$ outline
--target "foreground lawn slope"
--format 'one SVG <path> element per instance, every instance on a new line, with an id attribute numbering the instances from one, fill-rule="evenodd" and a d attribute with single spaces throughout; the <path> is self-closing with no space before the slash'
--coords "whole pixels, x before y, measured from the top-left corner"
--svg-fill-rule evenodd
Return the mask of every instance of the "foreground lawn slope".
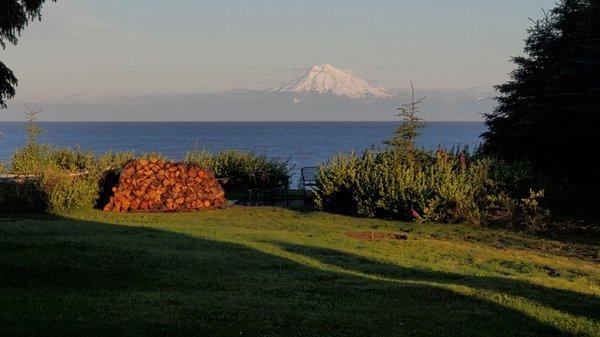
<path id="1" fill-rule="evenodd" d="M 0 218 L 0 332 L 4 336 L 419 336 L 600 336 L 600 270 L 598 244 L 594 239 L 545 239 L 496 230 L 461 226 L 408 224 L 389 221 L 360 219 L 315 212 L 304 212 L 268 207 L 245 208 L 240 207 L 190 214 L 107 214 L 96 211 L 69 213 L 45 217 L 11 216 Z M 379 241 L 380 233 L 397 233 Z"/>

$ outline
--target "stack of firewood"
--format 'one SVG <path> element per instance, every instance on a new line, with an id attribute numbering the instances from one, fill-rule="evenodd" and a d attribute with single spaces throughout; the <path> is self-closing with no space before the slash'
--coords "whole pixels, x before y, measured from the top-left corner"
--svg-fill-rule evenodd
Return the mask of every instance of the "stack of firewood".
<path id="1" fill-rule="evenodd" d="M 124 212 L 131 211 L 173 211 L 196 210 L 220 207 L 226 204 L 225 192 L 211 171 L 197 166 L 184 163 L 172 163 L 154 159 L 147 160 L 142 159 L 132 161 L 125 166 L 120 176 L 118 185 L 112 188 L 113 194 L 108 204 L 104 207 L 104 211 Z"/>

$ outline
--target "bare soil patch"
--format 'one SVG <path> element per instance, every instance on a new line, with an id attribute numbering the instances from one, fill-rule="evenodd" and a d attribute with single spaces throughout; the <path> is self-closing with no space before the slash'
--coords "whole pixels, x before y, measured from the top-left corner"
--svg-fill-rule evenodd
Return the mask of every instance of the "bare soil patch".
<path id="1" fill-rule="evenodd" d="M 402 240 L 407 240 L 408 238 L 407 234 L 398 233 L 394 232 L 370 231 L 350 231 L 345 233 L 346 236 L 359 240 L 366 241 L 381 241 Z"/>

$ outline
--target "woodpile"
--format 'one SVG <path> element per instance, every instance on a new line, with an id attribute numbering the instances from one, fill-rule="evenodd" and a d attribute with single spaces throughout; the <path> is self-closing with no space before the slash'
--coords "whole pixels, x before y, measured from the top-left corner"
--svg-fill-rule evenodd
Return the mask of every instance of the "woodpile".
<path id="1" fill-rule="evenodd" d="M 132 161 L 125 166 L 122 172 L 117 186 L 113 187 L 113 195 L 108 203 L 104 208 L 104 211 L 124 212 L 131 211 L 181 211 L 198 210 L 225 206 L 225 192 L 211 171 L 197 166 L 184 163 L 176 163 L 164 162 L 157 159 L 145 160 L 141 159 Z"/>

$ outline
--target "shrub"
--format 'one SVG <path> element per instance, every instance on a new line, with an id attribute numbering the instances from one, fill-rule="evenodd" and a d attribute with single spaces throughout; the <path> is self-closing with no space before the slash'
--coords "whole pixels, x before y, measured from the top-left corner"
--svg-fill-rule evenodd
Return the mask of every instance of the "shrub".
<path id="1" fill-rule="evenodd" d="M 39 212 L 47 210 L 56 211 L 91 208 L 95 205 L 101 193 L 105 187 L 106 178 L 110 173 L 118 170 L 135 156 L 131 153 L 120 153 L 116 154 L 108 153 L 98 158 L 93 153 L 79 150 L 57 149 L 50 146 L 31 142 L 24 147 L 16 151 L 11 162 L 11 173 L 21 175 L 32 175 L 39 176 L 34 186 L 29 182 L 25 184 L 9 184 L 9 187 L 3 189 L 0 204 L 5 209 L 10 209 L 16 212 Z M 44 204 L 44 207 L 21 207 L 15 208 L 9 200 L 23 200 L 24 198 L 37 200 L 32 204 Z"/>
<path id="2" fill-rule="evenodd" d="M 52 150 L 51 147 L 34 143 L 30 143 L 22 148 L 16 150 L 12 157 L 10 169 L 11 173 L 20 175 L 33 174 L 40 174 L 43 170 L 42 168 L 47 166 L 50 162 L 50 154 Z"/>
<path id="3" fill-rule="evenodd" d="M 96 169 L 96 158 L 92 152 L 82 151 L 78 149 L 73 150 L 67 149 L 54 149 L 49 152 L 49 165 L 54 166 L 62 170 L 73 172 L 88 172 Z"/>
<path id="4" fill-rule="evenodd" d="M 196 164 L 211 169 L 218 178 L 228 178 L 229 182 L 225 186 L 228 190 L 235 189 L 244 189 L 246 188 L 272 186 L 281 183 L 288 184 L 290 181 L 290 172 L 288 166 L 288 161 L 281 161 L 262 155 L 258 155 L 252 152 L 247 152 L 236 150 L 229 150 L 214 154 L 204 150 L 202 151 L 191 151 L 186 154 L 186 162 Z"/>
<path id="5" fill-rule="evenodd" d="M 79 209 L 90 209 L 94 206 L 98 196 L 98 181 L 89 175 L 74 175 L 68 171 L 62 170 L 58 170 L 51 168 L 47 168 L 42 175 L 42 184 L 44 192 L 48 199 L 49 210 L 54 211 L 61 211 Z"/>
<path id="6" fill-rule="evenodd" d="M 488 222 L 493 225 L 499 225 L 513 229 L 523 230 L 536 232 L 545 231 L 550 220 L 550 213 L 546 207 L 544 207 L 545 201 L 545 190 L 537 190 L 530 189 L 527 195 L 521 198 L 512 198 L 504 193 L 499 194 L 489 197 L 490 205 L 487 216 Z"/>
<path id="7" fill-rule="evenodd" d="M 28 180 L 30 179 L 20 182 L 7 182 L 0 184 L 0 212 L 23 213 L 42 213 L 47 211 L 48 207 L 48 202 L 46 194 L 41 185 L 40 180 Z"/>
<path id="8" fill-rule="evenodd" d="M 491 159 L 483 158 L 477 159 L 462 153 L 439 151 L 435 153 L 420 152 L 414 156 L 406 156 L 392 150 L 380 152 L 367 150 L 360 156 L 353 154 L 336 156 L 320 169 L 315 197 L 315 204 L 319 209 L 367 217 L 388 217 L 408 220 L 417 218 L 428 221 L 457 223 L 462 222 L 477 224 L 487 223 L 492 210 L 502 209 L 509 213 L 508 219 L 514 219 L 520 206 L 527 206 L 525 199 L 515 198 L 507 188 L 506 181 L 496 180 L 498 173 L 497 164 Z M 529 211 L 520 214 L 533 214 Z M 536 201 L 542 195 L 537 194 Z"/>
<path id="9" fill-rule="evenodd" d="M 35 175 L 39 177 L 38 188 L 19 189 L 26 193 L 30 194 L 29 198 L 44 200 L 45 208 L 52 211 L 91 208 L 98 197 L 98 179 L 99 173 L 96 158 L 92 153 L 79 150 L 57 149 L 50 146 L 30 143 L 15 152 L 11 165 L 13 174 L 30 175 Z"/>

